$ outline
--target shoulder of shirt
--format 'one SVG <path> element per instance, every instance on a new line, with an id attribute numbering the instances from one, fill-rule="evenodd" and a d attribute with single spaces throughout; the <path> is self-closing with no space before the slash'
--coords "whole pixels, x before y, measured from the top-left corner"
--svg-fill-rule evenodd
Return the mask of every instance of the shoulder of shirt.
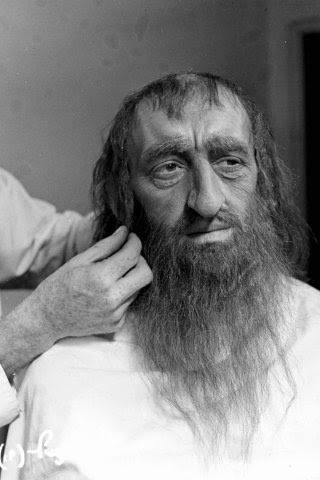
<path id="1" fill-rule="evenodd" d="M 78 370 L 88 370 L 95 371 L 99 370 L 107 372 L 130 372 L 137 371 L 136 353 L 130 342 L 121 338 L 120 340 L 111 340 L 107 337 L 89 336 L 91 337 L 67 338 L 59 341 L 52 347 L 32 362 L 30 366 L 18 375 L 17 381 L 19 385 L 26 382 L 33 381 L 41 383 L 41 378 L 45 382 L 48 377 L 56 376 L 60 375 L 66 377 Z"/>
<path id="2" fill-rule="evenodd" d="M 294 279 L 290 279 L 288 284 L 289 298 L 289 309 L 290 321 L 299 335 L 303 335 L 307 333 L 319 338 L 320 342 L 320 291 L 304 282 Z"/>
<path id="3" fill-rule="evenodd" d="M 292 295 L 294 302 L 315 313 L 320 314 L 320 292 L 319 290 L 304 282 L 295 279 L 291 279 L 291 287 Z"/>
<path id="4" fill-rule="evenodd" d="M 14 184 L 19 184 L 19 181 L 9 172 L 0 167 L 0 184 L 3 186 L 8 187 Z"/>

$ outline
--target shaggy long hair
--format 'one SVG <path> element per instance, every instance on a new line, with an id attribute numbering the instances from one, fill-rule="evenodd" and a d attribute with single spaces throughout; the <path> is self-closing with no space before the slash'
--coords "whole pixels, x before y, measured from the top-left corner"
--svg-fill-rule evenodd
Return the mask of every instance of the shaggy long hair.
<path id="1" fill-rule="evenodd" d="M 137 110 L 143 100 L 151 101 L 154 110 L 163 110 L 169 118 L 180 119 L 184 106 L 196 96 L 202 98 L 204 103 L 221 106 L 220 92 L 225 92 L 245 108 L 251 123 L 253 145 L 258 168 L 257 193 L 263 200 L 272 223 L 283 249 L 282 253 L 287 260 L 289 269 L 296 278 L 304 278 L 308 249 L 304 226 L 294 201 L 292 174 L 277 155 L 275 144 L 268 124 L 264 116 L 253 101 L 235 84 L 221 77 L 206 73 L 187 72 L 176 74 L 169 74 L 147 85 L 126 97 L 113 121 L 101 155 L 94 169 L 92 189 L 93 203 L 96 215 L 95 241 L 97 241 L 111 234 L 117 226 L 123 224 L 132 229 L 134 206 L 134 199 L 130 184 L 130 178 L 128 152 L 128 141 Z"/>

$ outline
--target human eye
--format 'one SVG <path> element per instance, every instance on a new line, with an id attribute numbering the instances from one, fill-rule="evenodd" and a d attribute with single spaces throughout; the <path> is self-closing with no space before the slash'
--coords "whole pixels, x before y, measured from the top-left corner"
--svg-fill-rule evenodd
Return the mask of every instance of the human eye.
<path id="1" fill-rule="evenodd" d="M 214 167 L 220 172 L 220 174 L 226 178 L 230 178 L 231 179 L 236 178 L 242 174 L 244 165 L 244 162 L 240 159 L 239 158 L 230 156 L 231 157 L 224 157 L 218 160 L 214 163 Z"/>
<path id="2" fill-rule="evenodd" d="M 181 178 L 184 173 L 184 167 L 176 161 L 168 161 L 154 168 L 151 173 L 152 179 L 157 186 L 164 187 L 173 185 L 177 183 Z"/>

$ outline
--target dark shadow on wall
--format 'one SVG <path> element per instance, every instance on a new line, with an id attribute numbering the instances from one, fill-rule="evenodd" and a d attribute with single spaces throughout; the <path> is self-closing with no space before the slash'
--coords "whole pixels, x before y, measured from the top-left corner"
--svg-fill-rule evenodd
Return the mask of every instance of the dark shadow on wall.
<path id="1" fill-rule="evenodd" d="M 310 248 L 310 256 L 308 273 L 310 280 L 310 284 L 319 289 L 320 289 L 320 215 L 319 211 L 320 203 L 320 189 L 319 178 L 320 154 L 319 142 L 320 126 L 320 71 L 319 67 L 320 45 L 320 32 L 305 33 L 302 37 L 303 46 L 305 90 L 305 129 L 306 163 L 307 207 L 307 220 L 311 229 Z"/>

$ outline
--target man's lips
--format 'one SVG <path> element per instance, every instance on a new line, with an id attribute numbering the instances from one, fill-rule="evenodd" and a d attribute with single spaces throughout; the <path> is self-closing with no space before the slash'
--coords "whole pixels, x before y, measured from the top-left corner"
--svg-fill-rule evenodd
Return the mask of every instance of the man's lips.
<path id="1" fill-rule="evenodd" d="M 204 234 L 210 233 L 222 230 L 226 230 L 232 227 L 230 226 L 232 225 L 226 224 L 213 226 L 207 227 L 194 227 L 186 230 L 185 234 L 189 236 L 199 235 Z"/>

